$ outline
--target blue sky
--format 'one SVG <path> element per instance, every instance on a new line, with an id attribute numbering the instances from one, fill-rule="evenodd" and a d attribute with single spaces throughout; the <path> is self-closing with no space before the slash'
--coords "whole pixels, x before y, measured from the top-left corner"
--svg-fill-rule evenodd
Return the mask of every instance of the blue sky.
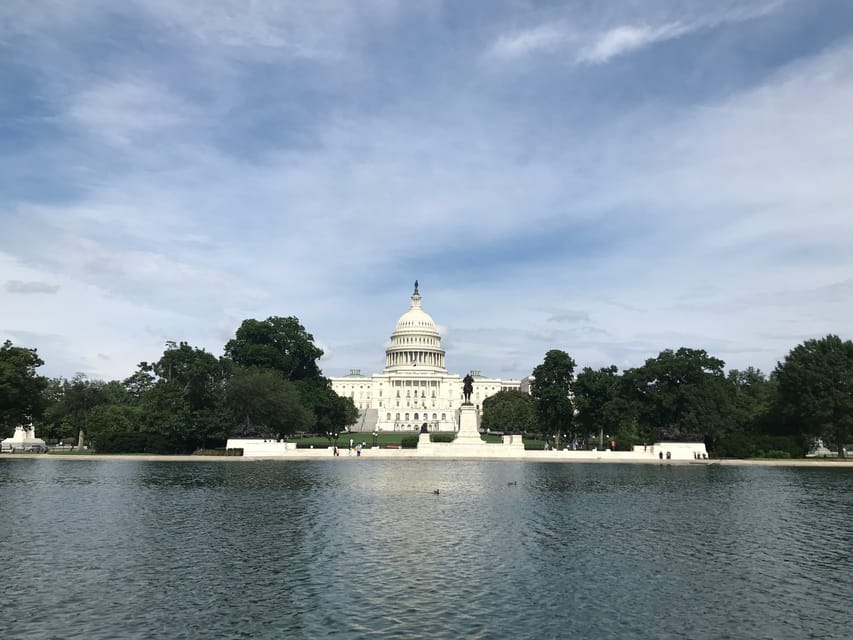
<path id="1" fill-rule="evenodd" d="M 124 378 L 142 361 L 158 359 L 167 340 L 184 340 L 218 354 L 244 318 L 296 315 L 326 352 L 321 365 L 327 375 L 381 370 L 388 339 L 419 278 L 424 306 L 442 330 L 449 370 L 516 378 L 526 376 L 552 348 L 565 349 L 583 366 L 636 366 L 665 348 L 702 347 L 734 367 L 758 366 L 768 372 L 796 343 L 831 332 L 853 338 L 853 4 L 846 0 L 471 2 L 364 0 L 360 2 L 219 1 L 3 0 L 0 11 L 0 338 L 39 349 L 48 375 Z"/>

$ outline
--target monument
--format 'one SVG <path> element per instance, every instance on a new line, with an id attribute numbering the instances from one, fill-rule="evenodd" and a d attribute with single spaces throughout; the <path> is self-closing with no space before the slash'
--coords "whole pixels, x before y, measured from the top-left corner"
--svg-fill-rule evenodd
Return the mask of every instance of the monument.
<path id="1" fill-rule="evenodd" d="M 473 387 L 474 379 L 469 372 L 463 380 L 463 403 L 460 408 L 459 423 L 459 430 L 456 437 L 453 442 L 454 445 L 466 445 L 470 444 L 481 445 L 485 443 L 480 436 L 478 428 L 478 411 L 471 402 L 471 396 L 473 392 Z"/>
<path id="2" fill-rule="evenodd" d="M 22 424 L 17 426 L 12 437 L 4 439 L 0 444 L 0 451 L 9 451 L 13 453 L 19 451 L 34 452 L 45 453 L 48 449 L 44 440 L 36 437 L 34 428 L 31 424 L 25 425 Z"/>

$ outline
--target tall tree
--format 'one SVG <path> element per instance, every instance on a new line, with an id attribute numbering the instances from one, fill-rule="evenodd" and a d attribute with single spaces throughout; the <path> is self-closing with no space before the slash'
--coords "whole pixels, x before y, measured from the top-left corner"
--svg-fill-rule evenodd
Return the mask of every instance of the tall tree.
<path id="1" fill-rule="evenodd" d="M 101 380 L 88 380 L 85 374 L 79 373 L 64 385 L 64 393 L 59 405 L 60 413 L 66 422 L 70 424 L 77 439 L 78 448 L 82 448 L 85 444 L 89 426 L 89 421 L 93 410 L 105 402 L 102 392 L 104 384 Z"/>
<path id="2" fill-rule="evenodd" d="M 280 317 L 272 316 L 263 321 L 252 319 L 244 320 L 236 332 L 235 338 L 229 341 L 225 346 L 225 355 L 240 366 L 273 369 L 280 372 L 286 379 L 294 381 L 318 378 L 321 374 L 316 362 L 324 352 L 313 343 L 313 336 L 305 330 L 296 317 Z"/>
<path id="3" fill-rule="evenodd" d="M 311 410 L 315 417 L 314 429 L 319 433 L 336 433 L 341 431 L 345 428 L 356 423 L 359 414 L 351 398 L 338 396 L 332 389 L 328 379 L 322 376 L 311 380 L 304 380 L 296 383 L 305 406 Z"/>
<path id="4" fill-rule="evenodd" d="M 483 413 L 482 426 L 487 429 L 504 431 L 517 430 L 524 432 L 536 430 L 536 417 L 533 398 L 529 394 L 516 390 L 509 390 L 499 392 L 485 399 L 483 403 Z"/>
<path id="5" fill-rule="evenodd" d="M 596 370 L 586 367 L 578 374 L 573 386 L 575 404 L 577 411 L 575 418 L 579 430 L 585 437 L 597 435 L 599 447 L 603 447 L 605 434 L 609 435 L 621 447 L 627 447 L 643 439 L 644 434 L 637 432 L 636 408 L 622 393 L 622 379 L 616 366 L 612 366 Z"/>
<path id="6" fill-rule="evenodd" d="M 223 398 L 230 363 L 224 362 L 202 349 L 192 347 L 185 342 L 168 342 L 162 357 L 154 364 L 145 366 L 145 371 L 139 373 L 154 374 L 156 381 L 144 394 L 143 409 L 147 430 L 161 434 L 177 445 L 181 442 L 186 449 L 205 445 L 209 439 L 223 439 L 231 429 L 225 412 Z M 139 375 L 136 379 L 144 379 L 145 375 Z"/>
<path id="7" fill-rule="evenodd" d="M 68 381 L 63 378 L 50 378 L 43 392 L 45 407 L 38 431 L 39 435 L 46 440 L 69 442 L 76 435 L 76 431 L 67 416 L 63 402 Z"/>
<path id="8" fill-rule="evenodd" d="M 48 383 L 47 378 L 37 375 L 36 369 L 44 364 L 37 354 L 37 350 L 15 346 L 7 339 L 0 348 L 0 432 L 5 433 L 4 437 L 12 434 L 14 427 L 20 424 L 27 424 L 40 417 L 45 405 L 44 391 Z"/>
<path id="9" fill-rule="evenodd" d="M 784 412 L 799 431 L 812 437 L 822 437 L 837 446 L 841 457 L 853 430 L 853 344 L 850 340 L 842 341 L 837 335 L 829 335 L 823 338 L 809 340 L 794 348 L 776 368 L 775 373 L 779 386 L 779 400 Z"/>
<path id="10" fill-rule="evenodd" d="M 297 389 L 277 371 L 269 370 L 240 368 L 234 371 L 228 382 L 226 393 L 226 404 L 237 427 L 237 433 L 242 437 L 280 438 L 298 431 L 310 430 L 314 423 L 314 415 L 304 405 Z"/>
<path id="11" fill-rule="evenodd" d="M 724 362 L 707 354 L 704 350 L 681 348 L 676 351 L 664 350 L 655 358 L 648 359 L 642 367 L 626 371 L 624 375 L 626 389 L 637 405 L 640 420 L 645 431 L 657 440 L 705 440 L 710 446 L 716 437 L 726 432 L 734 419 L 734 410 L 732 388 L 727 382 L 723 372 Z"/>
<path id="12" fill-rule="evenodd" d="M 776 400 L 778 386 L 775 379 L 769 379 L 761 370 L 750 366 L 744 370 L 733 369 L 728 372 L 727 379 L 734 389 L 734 400 L 737 417 L 736 427 L 745 433 L 754 434 L 765 430 L 768 426 L 766 422 Z"/>
<path id="13" fill-rule="evenodd" d="M 571 395 L 576 363 L 565 351 L 551 350 L 546 353 L 544 361 L 533 370 L 532 394 L 536 401 L 536 412 L 539 428 L 543 433 L 554 436 L 557 448 L 560 447 L 561 434 L 571 431 L 573 412 Z"/>

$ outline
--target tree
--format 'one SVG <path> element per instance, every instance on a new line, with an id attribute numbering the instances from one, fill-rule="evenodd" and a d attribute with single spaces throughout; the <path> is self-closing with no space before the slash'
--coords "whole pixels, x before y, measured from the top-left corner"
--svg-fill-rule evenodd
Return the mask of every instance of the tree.
<path id="1" fill-rule="evenodd" d="M 78 448 L 82 448 L 85 443 L 91 412 L 105 401 L 102 392 L 104 384 L 101 380 L 90 381 L 83 373 L 78 373 L 69 381 L 65 381 L 62 397 L 60 401 L 58 414 L 62 417 L 64 421 L 72 427 L 72 435 L 76 433 Z"/>
<path id="2" fill-rule="evenodd" d="M 761 370 L 750 366 L 744 370 L 733 369 L 728 372 L 727 379 L 734 389 L 735 397 L 735 404 L 738 415 L 738 424 L 741 429 L 750 432 L 756 432 L 764 427 L 764 422 L 776 399 L 777 385 L 775 380 L 769 380 Z"/>
<path id="3" fill-rule="evenodd" d="M 277 370 L 287 379 L 293 381 L 319 378 L 321 374 L 316 362 L 324 352 L 314 345 L 312 335 L 305 330 L 296 317 L 280 317 L 272 316 L 263 321 L 252 319 L 244 320 L 236 332 L 235 338 L 229 341 L 225 346 L 225 355 L 235 363 L 244 367 L 258 367 Z"/>
<path id="4" fill-rule="evenodd" d="M 227 384 L 225 400 L 234 422 L 238 426 L 237 433 L 242 437 L 280 438 L 298 431 L 310 430 L 314 422 L 314 416 L 303 404 L 297 389 L 277 371 L 240 368 L 234 371 Z"/>
<path id="5" fill-rule="evenodd" d="M 483 403 L 483 413 L 482 426 L 487 429 L 502 431 L 519 430 L 523 432 L 533 431 L 536 427 L 536 417 L 533 398 L 529 394 L 516 390 L 508 390 L 499 392 L 485 399 Z"/>
<path id="6" fill-rule="evenodd" d="M 611 436 L 621 448 L 628 447 L 644 437 L 637 431 L 636 408 L 622 395 L 622 380 L 615 365 L 597 370 L 586 367 L 578 374 L 573 386 L 575 406 L 577 407 L 576 423 L 585 437 L 598 435 L 598 447 L 603 447 L 605 433 Z"/>
<path id="7" fill-rule="evenodd" d="M 37 350 L 15 346 L 7 339 L 0 348 L 0 431 L 6 435 L 11 436 L 15 426 L 22 424 L 27 424 L 40 417 L 46 404 L 43 392 L 47 387 L 48 379 L 36 374 L 36 369 L 44 364 L 37 354 Z"/>
<path id="8" fill-rule="evenodd" d="M 642 367 L 626 371 L 624 375 L 626 392 L 631 400 L 636 403 L 641 428 L 656 440 L 705 440 L 711 446 L 714 439 L 727 432 L 735 420 L 732 387 L 727 382 L 723 373 L 724 362 L 707 354 L 704 350 L 681 348 L 674 352 L 668 349 L 661 352 L 658 357 L 648 359 Z"/>
<path id="9" fill-rule="evenodd" d="M 153 366 L 144 361 L 138 364 L 137 371 L 127 378 L 121 383 L 128 395 L 128 400 L 132 403 L 137 403 L 141 401 L 145 394 L 154 386 L 156 379 L 153 370 Z"/>
<path id="10" fill-rule="evenodd" d="M 209 439 L 224 439 L 230 430 L 230 421 L 225 410 L 223 399 L 230 363 L 224 362 L 202 349 L 192 347 L 185 342 L 177 343 L 170 341 L 160 360 L 150 366 L 143 362 L 134 379 L 144 381 L 147 373 L 153 375 L 155 382 L 143 393 L 141 406 L 144 425 L 147 431 L 158 433 L 164 436 L 177 447 L 188 449 L 205 445 Z"/>
<path id="11" fill-rule="evenodd" d="M 314 429 L 319 433 L 338 433 L 348 426 L 356 423 L 359 414 L 351 398 L 344 398 L 337 395 L 332 389 L 329 380 L 323 376 L 312 380 L 304 380 L 297 383 L 301 398 L 306 407 L 310 409 L 315 417 Z"/>
<path id="12" fill-rule="evenodd" d="M 536 402 L 536 412 L 539 429 L 545 434 L 554 435 L 556 447 L 560 447 L 561 434 L 571 429 L 573 414 L 571 395 L 576 363 L 566 352 L 559 350 L 550 350 L 546 354 L 544 361 L 533 370 L 532 394 Z"/>
<path id="13" fill-rule="evenodd" d="M 844 449 L 850 437 L 853 426 L 853 341 L 842 341 L 837 335 L 829 335 L 823 338 L 809 340 L 795 347 L 775 369 L 775 374 L 779 387 L 779 402 L 783 412 L 798 431 L 811 437 L 822 437 L 838 446 L 839 456 L 844 456 Z"/>

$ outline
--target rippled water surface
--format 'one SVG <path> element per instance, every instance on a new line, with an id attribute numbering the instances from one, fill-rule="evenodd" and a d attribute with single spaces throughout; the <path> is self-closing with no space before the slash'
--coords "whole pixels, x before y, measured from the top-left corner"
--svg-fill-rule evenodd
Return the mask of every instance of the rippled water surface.
<path id="1" fill-rule="evenodd" d="M 853 469 L 835 469 L 415 461 L 397 462 L 345 458 L 323 462 L 215 462 L 73 461 L 0 458 L 0 542 L 5 559 L 0 570 L 1 638 L 352 638 L 853 638 Z"/>

